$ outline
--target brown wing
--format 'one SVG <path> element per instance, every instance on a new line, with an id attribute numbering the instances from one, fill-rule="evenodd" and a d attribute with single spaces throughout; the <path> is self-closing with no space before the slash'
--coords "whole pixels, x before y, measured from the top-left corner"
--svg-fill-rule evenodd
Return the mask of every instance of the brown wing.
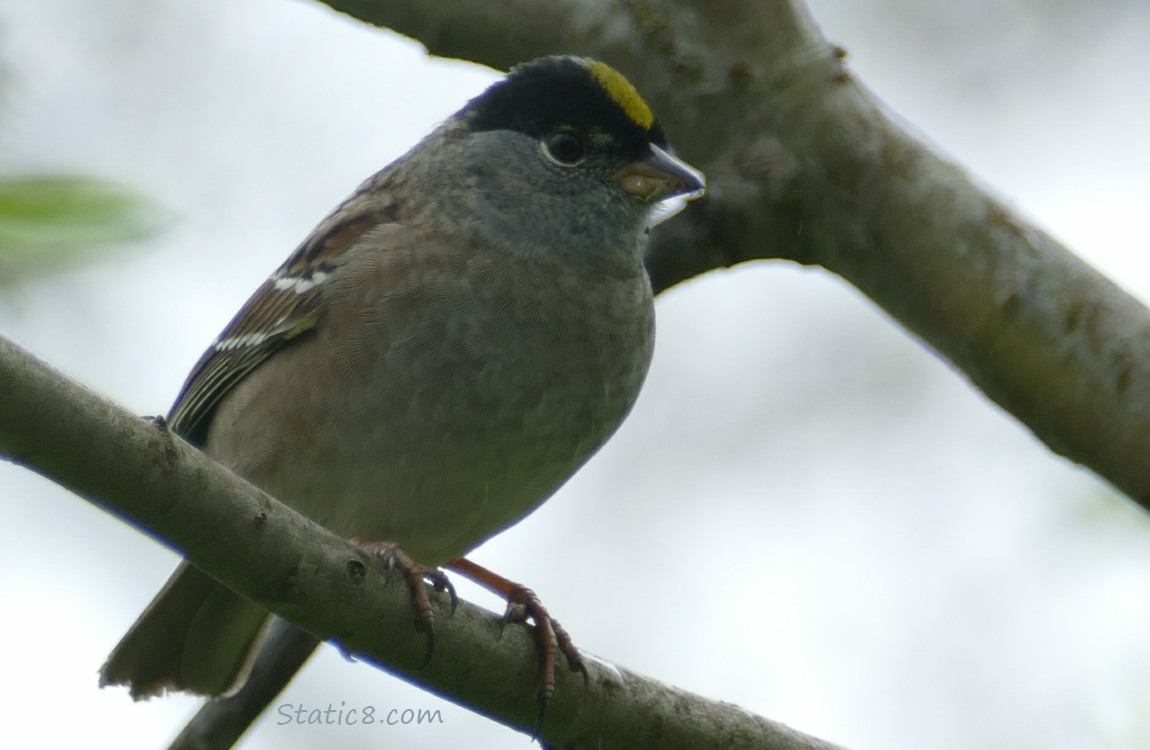
<path id="1" fill-rule="evenodd" d="M 194 366 L 170 412 L 169 422 L 172 429 L 193 444 L 202 445 L 215 408 L 226 393 L 280 348 L 312 330 L 322 318 L 321 286 L 339 264 L 341 255 L 370 229 L 394 218 L 392 207 L 378 191 L 378 176 L 366 183 L 317 228 L 312 234 L 254 294 Z"/>
<path id="2" fill-rule="evenodd" d="M 195 444 L 201 444 L 210 414 L 223 395 L 280 347 L 314 327 L 320 314 L 318 288 L 304 295 L 276 289 L 274 278 L 264 283 L 202 356 L 193 369 L 170 413 L 170 424 L 173 430 Z"/>

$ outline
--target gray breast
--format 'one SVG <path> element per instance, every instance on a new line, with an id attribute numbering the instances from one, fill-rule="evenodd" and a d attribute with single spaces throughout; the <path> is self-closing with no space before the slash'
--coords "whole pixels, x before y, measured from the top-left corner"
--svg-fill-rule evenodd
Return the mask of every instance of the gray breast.
<path id="1" fill-rule="evenodd" d="M 524 259 L 509 273 L 506 258 L 472 255 L 445 247 L 421 247 L 418 254 L 395 251 L 360 254 L 333 279 L 328 310 L 315 335 L 275 355 L 282 367 L 257 369 L 224 400 L 209 438 L 209 449 L 265 489 L 338 533 L 398 541 L 423 563 L 436 564 L 462 555 L 535 509 L 603 444 L 633 405 L 649 365 L 653 341 L 653 312 L 649 285 L 643 272 L 597 276 L 547 258 Z M 289 376 L 291 372 L 310 373 L 306 380 Z"/>

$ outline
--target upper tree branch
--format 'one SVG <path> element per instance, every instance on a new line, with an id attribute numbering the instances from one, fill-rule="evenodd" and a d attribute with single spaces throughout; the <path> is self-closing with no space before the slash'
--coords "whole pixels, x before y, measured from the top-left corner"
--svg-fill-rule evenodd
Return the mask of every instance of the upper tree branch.
<path id="1" fill-rule="evenodd" d="M 657 233 L 647 262 L 657 288 L 664 288 L 711 269 L 753 259 L 780 258 L 823 266 L 847 279 L 963 372 L 992 399 L 1017 417 L 1054 451 L 1092 469 L 1145 507 L 1150 507 L 1150 314 L 1144 306 L 975 184 L 962 169 L 935 154 L 893 121 L 843 66 L 840 54 L 823 39 L 800 3 L 790 0 L 555 0 L 551 2 L 466 0 L 432 3 L 415 0 L 323 0 L 332 7 L 416 38 L 434 54 L 474 60 L 501 68 L 544 53 L 571 52 L 600 57 L 622 69 L 651 102 L 678 150 L 710 176 L 711 193 Z"/>

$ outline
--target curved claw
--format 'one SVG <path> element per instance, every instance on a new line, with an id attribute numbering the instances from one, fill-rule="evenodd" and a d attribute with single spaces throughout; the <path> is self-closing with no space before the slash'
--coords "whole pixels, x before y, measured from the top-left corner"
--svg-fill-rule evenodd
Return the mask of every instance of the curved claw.
<path id="1" fill-rule="evenodd" d="M 539 707 L 534 737 L 539 736 L 546 709 L 555 692 L 557 654 L 562 652 L 571 671 L 583 673 L 585 687 L 589 684 L 589 675 L 582 658 L 567 631 L 552 617 L 532 590 L 503 577 L 465 558 L 461 558 L 450 562 L 445 566 L 507 600 L 507 606 L 500 621 L 501 629 L 509 623 L 526 623 L 529 619 L 535 623 L 535 640 L 540 653 L 540 687 L 537 695 Z"/>
<path id="2" fill-rule="evenodd" d="M 429 569 L 424 575 L 427 580 L 431 582 L 434 590 L 438 592 L 445 592 L 448 594 L 450 603 L 450 615 L 454 615 L 458 604 L 458 597 L 454 586 L 446 574 L 442 570 L 436 569 Z"/>
<path id="3" fill-rule="evenodd" d="M 570 671 L 582 674 L 585 689 L 589 685 L 589 673 L 582 658 L 569 633 L 552 617 L 551 621 L 559 648 L 563 653 Z"/>
<path id="4" fill-rule="evenodd" d="M 365 551 L 383 561 L 389 573 L 394 570 L 402 575 L 408 587 L 412 605 L 415 612 L 415 628 L 427 636 L 427 650 L 423 665 L 429 663 L 434 653 L 435 642 L 434 617 L 427 589 L 428 582 L 436 592 L 448 592 L 451 604 L 451 615 L 456 610 L 458 599 L 454 586 L 442 570 L 421 564 L 405 552 L 397 543 L 353 537 L 351 541 Z"/>
<path id="5" fill-rule="evenodd" d="M 528 618 L 536 624 L 536 642 L 541 654 L 541 681 L 539 693 L 540 708 L 536 731 L 541 727 L 544 712 L 555 691 L 557 654 L 562 652 L 571 671 L 582 673 L 587 685 L 588 673 L 583 661 L 568 632 L 553 618 L 535 593 L 525 586 L 516 585 L 508 595 L 508 605 L 503 618 L 504 622 L 525 622 Z"/>

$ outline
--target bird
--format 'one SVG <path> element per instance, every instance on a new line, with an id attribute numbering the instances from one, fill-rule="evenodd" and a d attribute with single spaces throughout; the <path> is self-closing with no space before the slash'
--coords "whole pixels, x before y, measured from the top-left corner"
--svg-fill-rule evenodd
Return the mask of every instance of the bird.
<path id="1" fill-rule="evenodd" d="M 697 198 L 705 189 L 704 175 L 673 154 L 661 124 L 629 80 L 604 62 L 575 56 L 550 56 L 519 64 L 452 115 L 404 155 L 370 177 L 317 226 L 250 298 L 195 364 L 166 419 L 172 430 L 225 466 L 314 521 L 380 555 L 407 576 L 419 627 L 432 628 L 426 584 L 447 588 L 446 566 L 507 597 L 509 618 L 534 620 L 543 642 L 543 692 L 553 691 L 556 650 L 565 654 L 572 669 L 582 669 L 577 649 L 532 591 L 465 558 L 475 547 L 524 518 L 555 493 L 608 439 L 632 410 L 651 362 L 655 311 L 643 257 L 658 209 L 670 198 Z M 215 697 L 233 694 L 243 683 L 271 614 L 184 561 L 112 651 L 100 674 L 100 686 L 125 685 L 136 700 L 178 690 Z"/>

